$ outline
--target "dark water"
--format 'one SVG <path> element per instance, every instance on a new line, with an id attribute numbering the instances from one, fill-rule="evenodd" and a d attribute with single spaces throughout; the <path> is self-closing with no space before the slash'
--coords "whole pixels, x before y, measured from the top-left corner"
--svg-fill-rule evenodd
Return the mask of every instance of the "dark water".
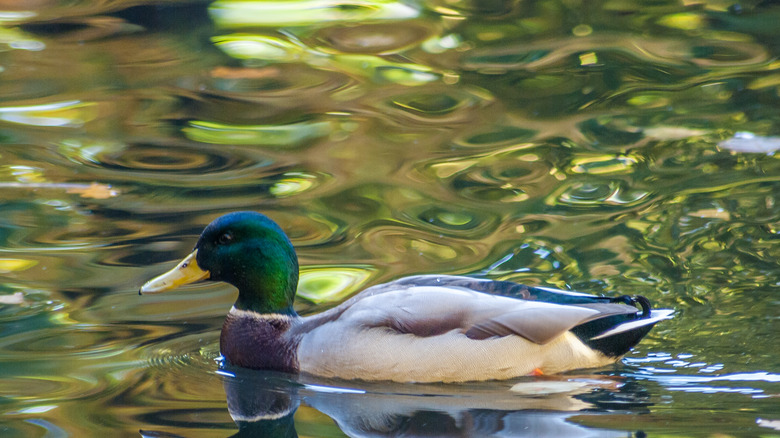
<path id="1" fill-rule="evenodd" d="M 769 1 L 442 1 L 420 2 L 239 1 L 197 2 L 0 0 L 0 357 L 0 434 L 5 437 L 116 436 L 231 436 L 285 436 L 295 430 L 301 436 L 453 435 L 458 436 L 780 436 L 780 359 L 777 338 L 780 243 L 780 162 L 774 152 L 780 148 L 780 5 Z M 571 373 L 566 380 L 533 379 L 460 385 L 399 385 L 317 381 L 276 374 L 218 370 L 218 331 L 235 294 L 227 286 L 208 284 L 165 295 L 138 297 L 138 286 L 189 252 L 200 229 L 218 215 L 243 208 L 264 211 L 285 227 L 298 249 L 303 272 L 297 307 L 302 314 L 331 306 L 365 286 L 417 273 L 468 274 L 599 293 L 637 293 L 678 311 L 615 367 Z"/>

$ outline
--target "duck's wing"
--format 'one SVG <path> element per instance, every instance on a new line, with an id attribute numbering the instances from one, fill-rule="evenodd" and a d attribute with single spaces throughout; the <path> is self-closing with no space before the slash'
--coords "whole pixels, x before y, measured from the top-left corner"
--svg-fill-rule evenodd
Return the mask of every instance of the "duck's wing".
<path id="1" fill-rule="evenodd" d="M 315 317 L 318 326 L 331 321 L 366 328 L 385 328 L 401 334 L 409 334 L 421 337 L 435 336 L 455 330 L 464 334 L 469 338 L 477 340 L 514 335 L 520 336 L 538 344 L 544 344 L 573 328 L 589 321 L 613 315 L 636 313 L 638 309 L 623 304 L 593 303 L 583 306 L 575 306 L 534 300 L 520 299 L 485 293 L 468 282 L 475 280 L 464 277 L 436 277 L 423 276 L 404 279 L 369 289 L 338 307 Z M 493 286 L 476 280 L 479 286 Z"/>
<path id="2" fill-rule="evenodd" d="M 641 296 L 620 295 L 612 297 L 591 295 L 573 291 L 567 291 L 545 287 L 533 287 L 507 281 L 498 281 L 459 276 L 421 275 L 398 280 L 395 285 L 443 285 L 468 288 L 474 290 L 497 295 L 571 306 L 590 308 L 599 311 L 598 315 L 569 329 L 582 341 L 592 348 L 610 356 L 621 356 L 632 348 L 660 321 L 673 318 L 674 311 L 670 309 L 652 309 L 649 301 Z M 637 306 L 641 307 L 641 312 L 637 310 Z"/>

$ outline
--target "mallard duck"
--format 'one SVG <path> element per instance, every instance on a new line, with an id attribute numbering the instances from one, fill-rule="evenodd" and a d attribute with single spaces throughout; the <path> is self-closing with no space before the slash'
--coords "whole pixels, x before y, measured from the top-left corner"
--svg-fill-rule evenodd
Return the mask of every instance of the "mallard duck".
<path id="1" fill-rule="evenodd" d="M 254 212 L 235 212 L 219 217 L 205 228 L 191 253 L 172 270 L 145 283 L 140 294 L 164 292 L 200 280 L 223 281 L 238 288 L 238 297 L 224 321 L 220 339 L 220 351 L 227 363 L 244 368 L 269 369 L 331 378 L 415 382 L 449 382 L 505 379 L 537 373 L 551 374 L 579 368 L 599 367 L 615 362 L 631 348 L 659 321 L 672 317 L 672 310 L 651 310 L 648 300 L 639 296 L 602 297 L 541 287 L 531 287 L 509 282 L 445 275 L 418 275 L 369 288 L 333 308 L 312 316 L 300 317 L 293 308 L 299 273 L 296 250 L 281 228 L 265 215 Z"/>

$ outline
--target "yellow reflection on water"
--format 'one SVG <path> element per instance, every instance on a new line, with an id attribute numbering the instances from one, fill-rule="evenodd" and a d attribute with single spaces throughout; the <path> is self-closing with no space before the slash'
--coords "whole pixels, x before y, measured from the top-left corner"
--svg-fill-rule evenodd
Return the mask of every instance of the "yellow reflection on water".
<path id="1" fill-rule="evenodd" d="M 38 263 L 37 261 L 33 260 L 13 258 L 0 258 L 0 273 L 6 273 L 22 271 L 30 268 Z"/>
<path id="2" fill-rule="evenodd" d="M 303 122 L 284 125 L 234 125 L 223 123 L 204 121 L 193 121 L 182 131 L 192 140 L 206 143 L 221 144 L 245 144 L 268 145 L 291 147 L 298 146 L 308 140 L 324 136 L 333 131 L 334 123 L 327 121 L 321 121 Z"/>

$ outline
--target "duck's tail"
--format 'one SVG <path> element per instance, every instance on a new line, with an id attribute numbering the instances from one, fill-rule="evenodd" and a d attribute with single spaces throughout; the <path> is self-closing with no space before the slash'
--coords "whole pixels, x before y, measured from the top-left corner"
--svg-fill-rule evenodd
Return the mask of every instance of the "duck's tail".
<path id="1" fill-rule="evenodd" d="M 613 298 L 614 302 L 637 305 L 641 306 L 641 313 L 613 315 L 588 322 L 570 330 L 577 335 L 581 341 L 593 349 L 599 351 L 608 356 L 617 357 L 624 355 L 640 341 L 652 328 L 655 324 L 663 320 L 672 318 L 674 311 L 670 309 L 651 309 L 650 303 L 645 297 L 639 296 Z"/>

